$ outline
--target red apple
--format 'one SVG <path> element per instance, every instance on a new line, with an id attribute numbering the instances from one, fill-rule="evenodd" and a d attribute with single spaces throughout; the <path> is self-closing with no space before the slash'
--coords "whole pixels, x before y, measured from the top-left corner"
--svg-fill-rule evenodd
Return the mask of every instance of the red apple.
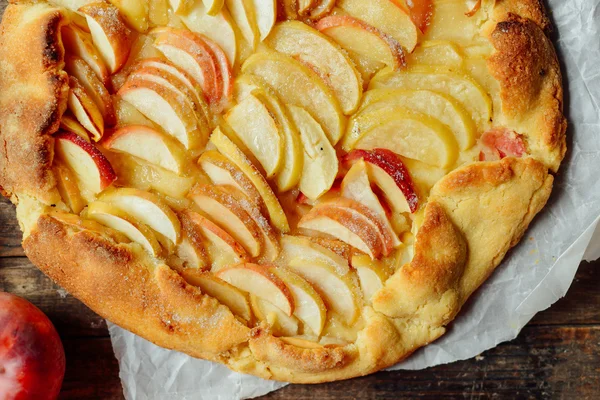
<path id="1" fill-rule="evenodd" d="M 34 400 L 56 399 L 61 387 L 65 370 L 65 356 L 63 347 L 57 332 L 48 318 L 36 307 L 22 298 L 6 293 L 0 293 L 0 397 L 4 400 Z"/>
<path id="2" fill-rule="evenodd" d="M 381 170 L 391 177 L 393 181 L 403 194 L 410 211 L 414 213 L 418 208 L 418 197 L 414 188 L 414 184 L 406 167 L 399 156 L 395 153 L 386 149 L 378 148 L 371 150 L 353 150 L 345 156 L 345 162 L 352 162 L 361 158 L 375 167 Z M 378 184 L 385 193 L 387 188 Z M 392 206 L 396 203 L 393 199 L 389 199 Z"/>
<path id="3" fill-rule="evenodd" d="M 482 148 L 479 157 L 480 161 L 489 161 L 501 159 L 507 157 L 522 157 L 527 151 L 525 143 L 521 135 L 511 130 L 505 128 L 497 127 L 485 132 L 480 138 L 479 143 Z"/>

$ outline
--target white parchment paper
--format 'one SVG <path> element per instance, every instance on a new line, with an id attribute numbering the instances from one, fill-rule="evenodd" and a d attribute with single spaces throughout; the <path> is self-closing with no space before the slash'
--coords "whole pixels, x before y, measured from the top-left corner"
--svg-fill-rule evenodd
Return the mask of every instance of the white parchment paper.
<path id="1" fill-rule="evenodd" d="M 494 274 L 472 298 L 452 325 L 450 331 L 438 341 L 420 350 L 407 360 L 391 369 L 420 369 L 435 365 L 473 357 L 501 342 L 514 339 L 525 324 L 538 312 L 547 308 L 567 293 L 581 259 L 592 260 L 600 258 L 600 227 L 596 233 L 600 211 L 600 67 L 600 0 L 548 0 L 548 7 L 556 28 L 555 39 L 564 74 L 565 96 L 565 108 L 569 119 L 568 142 L 569 151 L 557 179 L 552 197 L 547 207 L 536 219 L 517 248 L 510 252 L 507 258 Z M 195 359 L 177 352 L 165 350 L 111 324 L 110 331 L 114 349 L 120 365 L 120 374 L 126 399 L 148 399 L 242 399 L 262 395 L 283 386 L 282 384 L 232 372 L 218 364 Z"/>

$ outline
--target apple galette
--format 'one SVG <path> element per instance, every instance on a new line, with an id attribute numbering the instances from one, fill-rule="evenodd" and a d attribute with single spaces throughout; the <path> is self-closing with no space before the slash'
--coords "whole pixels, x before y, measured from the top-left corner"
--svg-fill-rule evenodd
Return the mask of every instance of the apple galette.
<path id="1" fill-rule="evenodd" d="M 112 1 L 57 0 L 18 2 L 7 6 L 0 32 L 0 186 L 16 205 L 27 255 L 40 269 L 102 316 L 158 345 L 224 364 L 237 371 L 290 382 L 322 382 L 364 375 L 392 365 L 441 336 L 471 294 L 486 280 L 546 202 L 566 147 L 560 69 L 548 35 L 549 23 L 539 0 L 218 0 L 184 0 Z"/>

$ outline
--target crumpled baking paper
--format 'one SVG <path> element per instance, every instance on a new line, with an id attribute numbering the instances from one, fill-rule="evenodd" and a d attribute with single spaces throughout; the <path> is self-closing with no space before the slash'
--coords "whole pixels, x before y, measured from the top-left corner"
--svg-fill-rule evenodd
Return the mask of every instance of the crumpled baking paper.
<path id="1" fill-rule="evenodd" d="M 447 334 L 392 369 L 419 369 L 473 357 L 502 342 L 514 339 L 522 328 L 538 312 L 547 308 L 566 294 L 582 259 L 593 260 L 600 256 L 600 227 L 594 236 L 600 217 L 600 181 L 598 177 L 600 166 L 600 6 L 600 0 L 548 0 L 548 7 L 555 25 L 554 39 L 561 60 L 565 87 L 565 106 L 570 125 L 568 132 L 568 153 L 558 176 L 549 204 L 535 220 L 518 247 L 511 251 L 492 277 L 471 298 Z M 110 332 L 115 352 L 120 364 L 120 374 L 126 399 L 203 399 L 207 400 L 252 398 L 280 388 L 283 384 L 232 372 L 222 365 L 192 358 L 174 351 L 167 351 L 111 324 Z"/>

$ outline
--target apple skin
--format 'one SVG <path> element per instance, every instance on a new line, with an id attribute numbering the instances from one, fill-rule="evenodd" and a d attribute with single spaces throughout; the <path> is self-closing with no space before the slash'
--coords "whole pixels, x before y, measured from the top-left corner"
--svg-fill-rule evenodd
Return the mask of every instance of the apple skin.
<path id="1" fill-rule="evenodd" d="M 481 138 L 479 139 L 480 145 L 483 150 L 480 152 L 479 159 L 481 161 L 491 161 L 501 159 L 507 157 L 523 157 L 527 152 L 527 147 L 521 135 L 514 131 L 501 127 L 497 127 L 489 130 L 482 134 Z"/>
<path id="2" fill-rule="evenodd" d="M 49 319 L 36 307 L 24 299 L 8 293 L 0 293 L 0 398 L 7 400 L 49 400 L 57 398 L 62 384 L 66 366 L 64 350 L 58 334 Z"/>
<path id="3" fill-rule="evenodd" d="M 375 165 L 384 170 L 387 174 L 391 176 L 404 195 L 412 213 L 416 212 L 418 208 L 418 197 L 416 193 L 412 179 L 406 167 L 399 156 L 395 153 L 387 149 L 378 148 L 371 150 L 354 150 L 344 156 L 344 161 L 351 163 L 362 158 L 367 162 Z"/>

